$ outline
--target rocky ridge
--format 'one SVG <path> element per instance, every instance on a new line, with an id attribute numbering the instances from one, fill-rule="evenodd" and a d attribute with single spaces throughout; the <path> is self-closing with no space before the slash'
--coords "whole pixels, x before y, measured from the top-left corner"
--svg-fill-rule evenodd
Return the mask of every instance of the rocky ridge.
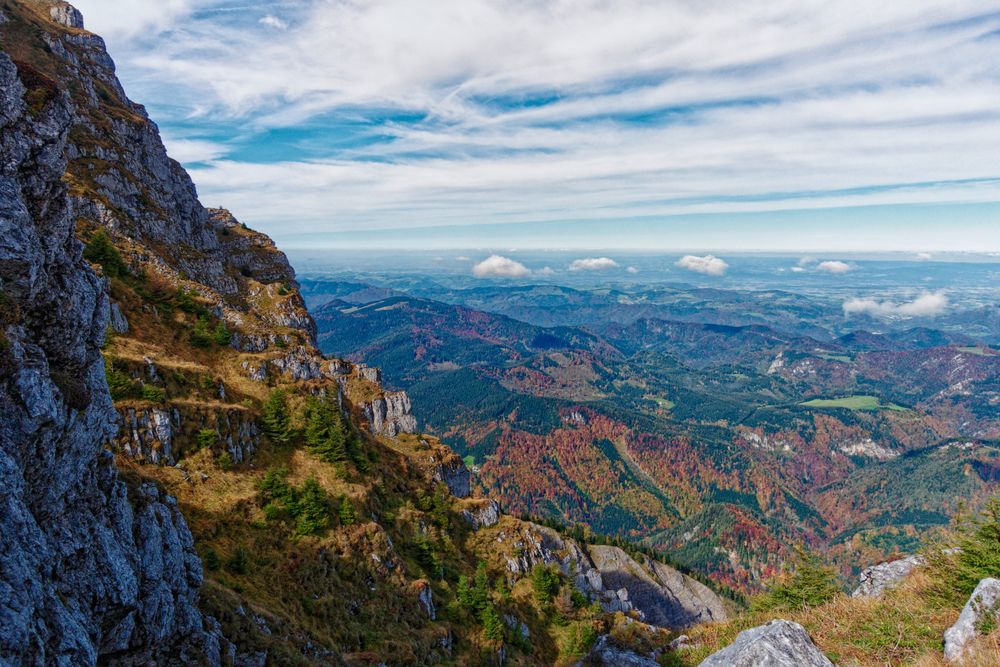
<path id="1" fill-rule="evenodd" d="M 113 456 L 101 446 L 116 431 L 116 414 L 107 390 L 100 350 L 110 311 L 104 281 L 84 262 L 75 233 L 73 204 L 62 179 L 67 168 L 74 109 L 70 99 L 25 54 L 9 52 L 12 33 L 33 29 L 42 18 L 17 4 L 3 13 L 3 50 L 0 54 L 0 243 L 0 299 L 2 315 L 0 334 L 0 527 L 0 662 L 15 664 L 134 664 L 151 660 L 171 665 L 198 658 L 217 665 L 225 643 L 196 606 L 202 571 L 188 528 L 175 503 L 154 486 L 126 484 L 116 473 Z M 50 15 L 69 31 L 61 35 L 43 32 L 41 38 L 58 58 L 66 42 L 95 42 L 79 33 L 79 13 L 58 3 Z"/>

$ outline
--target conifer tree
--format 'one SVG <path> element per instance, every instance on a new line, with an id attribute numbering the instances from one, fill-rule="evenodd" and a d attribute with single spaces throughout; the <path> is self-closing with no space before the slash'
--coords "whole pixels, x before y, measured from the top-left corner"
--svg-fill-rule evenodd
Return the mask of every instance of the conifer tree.
<path id="1" fill-rule="evenodd" d="M 504 635 L 504 624 L 498 613 L 492 604 L 487 604 L 481 615 L 481 619 L 487 639 L 492 642 L 499 643 L 503 641 Z"/>
<path id="2" fill-rule="evenodd" d="M 341 524 L 345 526 L 353 525 L 357 521 L 357 517 L 355 509 L 349 498 L 345 497 L 341 502 L 338 514 Z"/>
<path id="3" fill-rule="evenodd" d="M 312 535 L 326 528 L 329 523 L 329 511 L 327 497 L 321 486 L 314 478 L 310 478 L 304 484 L 297 502 L 297 519 L 296 532 L 300 535 Z"/>
<path id="4" fill-rule="evenodd" d="M 262 429 L 272 442 L 277 445 L 282 446 L 289 444 L 292 440 L 291 417 L 287 402 L 287 395 L 282 389 L 273 390 L 264 405 L 261 420 Z"/>

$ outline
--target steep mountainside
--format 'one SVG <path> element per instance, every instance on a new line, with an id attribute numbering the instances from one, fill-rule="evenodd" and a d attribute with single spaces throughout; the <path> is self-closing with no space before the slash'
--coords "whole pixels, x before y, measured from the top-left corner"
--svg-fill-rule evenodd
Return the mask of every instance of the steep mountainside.
<path id="1" fill-rule="evenodd" d="M 0 11 L 0 320 L 0 662 L 12 664 L 288 665 L 293 664 L 569 664 L 585 656 L 601 632 L 623 646 L 667 645 L 673 629 L 726 617 L 727 605 L 707 587 L 625 544 L 601 546 L 502 514 L 496 501 L 470 493 L 470 475 L 461 459 L 435 439 L 411 434 L 418 427 L 406 393 L 383 390 L 378 369 L 321 355 L 291 267 L 269 239 L 241 225 L 226 210 L 202 208 L 188 175 L 167 154 L 143 108 L 126 99 L 100 38 L 86 31 L 79 13 L 64 2 L 5 0 Z"/>

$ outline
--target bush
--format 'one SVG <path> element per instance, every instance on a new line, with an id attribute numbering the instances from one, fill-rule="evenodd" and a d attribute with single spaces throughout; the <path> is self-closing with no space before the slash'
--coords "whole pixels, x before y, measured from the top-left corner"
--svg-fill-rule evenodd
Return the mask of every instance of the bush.
<path id="1" fill-rule="evenodd" d="M 126 265 L 104 229 L 99 229 L 91 238 L 85 247 L 83 255 L 88 261 L 101 265 L 106 276 L 113 278 L 124 277 L 128 272 Z"/>
<path id="2" fill-rule="evenodd" d="M 204 428 L 198 431 L 195 438 L 197 444 L 200 449 L 212 448 L 218 441 L 218 434 L 214 429 Z"/>
<path id="3" fill-rule="evenodd" d="M 213 571 L 218 570 L 221 565 L 220 558 L 213 548 L 209 547 L 205 549 L 202 560 L 204 565 L 208 570 Z"/>
<path id="4" fill-rule="evenodd" d="M 237 547 L 226 563 L 226 569 L 233 573 L 243 575 L 248 571 L 248 557 L 246 552 L 242 547 Z"/>
<path id="5" fill-rule="evenodd" d="M 165 393 L 164 389 L 151 385 L 143 385 L 141 391 L 141 396 L 143 400 L 156 403 L 162 403 L 165 398 Z"/>
<path id="6" fill-rule="evenodd" d="M 792 611 L 821 605 L 833 599 L 841 590 L 835 571 L 830 567 L 822 564 L 817 556 L 804 552 L 800 552 L 792 576 L 779 580 L 765 593 L 752 602 L 751 608 L 758 611 L 781 610 Z"/>
<path id="7" fill-rule="evenodd" d="M 217 457 L 216 462 L 219 468 L 225 471 L 229 471 L 233 468 L 234 464 L 233 460 L 231 456 L 228 452 L 224 452 Z"/>
<path id="8" fill-rule="evenodd" d="M 232 335 L 224 323 L 220 322 L 217 326 L 213 334 L 214 342 L 221 347 L 225 347 L 230 345 L 232 340 Z"/>
<path id="9" fill-rule="evenodd" d="M 504 640 L 505 626 L 494 606 L 490 603 L 484 609 L 481 616 L 481 620 L 486 638 L 493 643 L 498 644 Z"/>
<path id="10" fill-rule="evenodd" d="M 106 379 L 112 399 L 116 401 L 141 398 L 143 393 L 143 388 L 140 382 L 134 380 L 129 376 L 115 369 L 113 362 L 109 359 L 105 357 L 105 367 Z"/>
<path id="11" fill-rule="evenodd" d="M 190 343 L 196 347 L 203 348 L 207 348 L 211 346 L 214 340 L 214 336 L 210 329 L 210 323 L 208 318 L 204 315 L 199 317 L 190 333 Z"/>

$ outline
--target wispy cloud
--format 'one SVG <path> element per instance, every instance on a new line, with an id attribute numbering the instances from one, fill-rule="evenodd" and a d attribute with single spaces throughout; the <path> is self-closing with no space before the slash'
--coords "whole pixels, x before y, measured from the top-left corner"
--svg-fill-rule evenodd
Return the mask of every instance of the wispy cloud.
<path id="1" fill-rule="evenodd" d="M 107 35 L 127 83 L 179 139 L 202 140 L 207 125 L 229 149 L 193 173 L 201 190 L 267 231 L 286 233 L 441 225 L 651 218 L 694 213 L 734 213 L 867 205 L 1000 201 L 1000 178 L 995 157 L 1000 149 L 1000 85 L 993 69 L 1000 56 L 1000 17 L 975 0 L 897 2 L 790 0 L 745 3 L 572 0 L 557 3 L 451 0 L 420 4 L 399 0 L 234 3 L 221 0 L 79 0 L 90 26 Z M 803 234 L 836 242 L 836 231 L 810 227 Z M 901 236 L 884 233 L 877 241 L 891 247 Z M 754 241 L 751 229 L 733 247 Z"/>
<path id="2" fill-rule="evenodd" d="M 729 266 L 728 263 L 721 259 L 711 255 L 702 256 L 686 255 L 676 262 L 676 266 L 698 273 L 713 276 L 720 276 L 724 275 Z"/>
<path id="3" fill-rule="evenodd" d="M 531 271 L 522 263 L 506 257 L 498 255 L 492 255 L 475 265 L 472 270 L 474 275 L 481 278 L 490 277 L 521 278 L 530 275 Z"/>
<path id="4" fill-rule="evenodd" d="M 896 302 L 889 300 L 878 300 L 870 298 L 854 298 L 843 302 L 843 309 L 845 316 L 865 314 L 884 319 L 898 318 L 935 317 L 945 313 L 950 305 L 946 294 L 942 291 L 937 292 L 925 292 L 911 301 L 903 302 Z"/>
<path id="5" fill-rule="evenodd" d="M 285 30 L 289 27 L 287 22 L 280 18 L 271 14 L 268 14 L 259 20 L 260 24 L 279 30 Z"/>

